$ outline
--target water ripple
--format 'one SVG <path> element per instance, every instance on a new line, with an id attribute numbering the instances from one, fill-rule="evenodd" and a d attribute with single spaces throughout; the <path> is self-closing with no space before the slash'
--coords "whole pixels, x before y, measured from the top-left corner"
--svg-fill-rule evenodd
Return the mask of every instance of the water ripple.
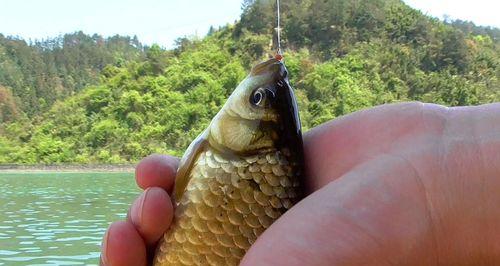
<path id="1" fill-rule="evenodd" d="M 123 219 L 130 204 L 139 192 L 131 174 L 10 174 L 0 173 L 0 213 L 4 214 L 0 218 L 0 265 L 97 265 L 101 241 L 107 227 L 112 221 Z"/>

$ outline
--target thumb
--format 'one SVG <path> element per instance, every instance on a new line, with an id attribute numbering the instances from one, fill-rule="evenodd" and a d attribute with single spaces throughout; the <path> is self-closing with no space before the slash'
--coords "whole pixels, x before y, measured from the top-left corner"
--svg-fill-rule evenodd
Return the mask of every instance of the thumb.
<path id="1" fill-rule="evenodd" d="M 390 264 L 407 265 L 417 264 L 422 265 L 430 265 L 436 262 L 435 245 L 425 199 L 412 169 L 403 159 L 392 156 L 381 156 L 354 169 L 305 198 L 279 219 L 261 236 L 245 255 L 241 265 L 386 265 Z"/>

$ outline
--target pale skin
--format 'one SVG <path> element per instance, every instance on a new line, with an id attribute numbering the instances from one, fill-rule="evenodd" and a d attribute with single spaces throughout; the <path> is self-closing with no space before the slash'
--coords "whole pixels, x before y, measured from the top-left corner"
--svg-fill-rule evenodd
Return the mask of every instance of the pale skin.
<path id="1" fill-rule="evenodd" d="M 308 196 L 281 217 L 262 235 L 245 256 L 241 265 L 500 265 L 500 103 L 475 107 L 450 108 L 422 103 L 400 103 L 361 111 L 326 123 L 307 132 L 303 137 L 307 170 L 306 188 Z M 171 192 L 178 160 L 170 156 L 152 155 L 140 162 L 136 170 L 137 184 L 146 191 L 133 203 L 126 221 L 116 222 L 109 227 L 103 242 L 102 265 L 147 265 L 148 254 L 152 254 L 156 242 L 170 225 L 173 209 L 169 196 Z"/>

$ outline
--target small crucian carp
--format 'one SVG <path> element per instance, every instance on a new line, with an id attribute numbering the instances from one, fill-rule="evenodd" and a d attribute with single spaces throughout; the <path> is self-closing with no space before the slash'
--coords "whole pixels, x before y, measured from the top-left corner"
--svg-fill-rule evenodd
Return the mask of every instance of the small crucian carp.
<path id="1" fill-rule="evenodd" d="M 282 61 L 273 58 L 254 67 L 248 77 L 242 81 L 210 124 L 189 146 L 182 159 L 177 173 L 173 196 L 176 209 L 173 223 L 158 245 L 153 263 L 158 266 L 167 265 L 238 265 L 248 249 L 267 228 L 296 202 L 301 198 L 300 185 L 303 174 L 303 153 L 301 127 L 295 96 L 288 80 L 288 73 Z"/>

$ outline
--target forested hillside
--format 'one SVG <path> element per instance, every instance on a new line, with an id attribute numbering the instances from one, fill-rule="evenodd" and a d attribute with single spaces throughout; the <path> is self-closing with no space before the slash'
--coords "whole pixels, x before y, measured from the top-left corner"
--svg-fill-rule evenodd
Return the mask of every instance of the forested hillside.
<path id="1" fill-rule="evenodd" d="M 9 98 L 0 98 L 0 104 L 6 104 L 0 112 L 0 122 L 16 119 L 21 112 L 31 117 L 48 110 L 55 101 L 72 95 L 88 85 L 98 84 L 100 79 L 100 73 L 107 64 L 121 64 L 128 61 L 140 59 L 143 55 L 143 47 L 136 37 L 132 38 L 121 36 L 117 36 L 106 38 L 98 35 L 88 36 L 81 32 L 78 32 L 45 40 L 36 41 L 30 44 L 24 40 L 13 37 L 6 37 L 0 34 L 0 94 Z M 12 102 L 13 97 L 18 100 Z"/>
<path id="2" fill-rule="evenodd" d="M 19 78 L 12 74 L 0 75 L 0 117 L 4 122 L 0 128 L 0 163 L 133 162 L 153 152 L 159 152 L 180 155 L 194 137 L 205 127 L 252 65 L 274 51 L 271 42 L 275 28 L 274 1 L 258 0 L 244 0 L 241 20 L 235 24 L 211 30 L 206 38 L 200 39 L 180 38 L 176 49 L 167 52 L 156 45 L 144 50 L 137 40 L 128 39 L 127 44 L 115 50 L 98 46 L 99 42 L 90 36 L 88 45 L 103 53 L 106 60 L 87 62 L 71 61 L 71 67 L 56 67 L 57 79 L 74 81 L 59 87 L 51 83 L 45 87 L 38 87 L 30 72 L 19 71 Z M 283 12 L 285 59 L 298 97 L 303 125 L 307 129 L 344 114 L 375 105 L 399 101 L 417 100 L 453 106 L 481 104 L 500 100 L 500 29 L 477 27 L 468 22 L 458 21 L 445 23 L 412 9 L 399 0 L 303 0 L 283 1 Z M 42 54 L 57 54 L 64 46 L 60 42 L 55 46 L 33 45 L 24 48 Z M 19 62 L 12 53 L 6 62 L 0 41 L 0 69 L 8 61 Z M 48 94 L 24 94 L 32 90 L 42 91 Z M 42 76 L 46 70 L 40 70 Z"/>

